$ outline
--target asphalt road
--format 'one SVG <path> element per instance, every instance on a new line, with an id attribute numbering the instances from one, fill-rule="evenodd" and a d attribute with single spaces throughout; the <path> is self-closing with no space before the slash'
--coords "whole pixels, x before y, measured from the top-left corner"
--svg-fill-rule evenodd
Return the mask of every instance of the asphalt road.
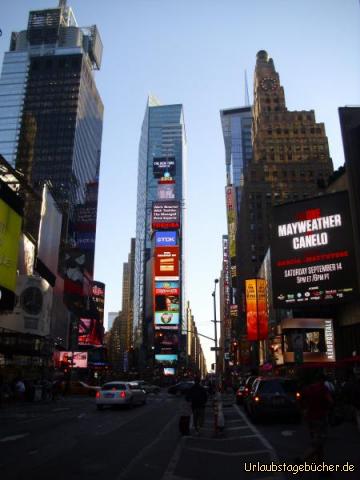
<path id="1" fill-rule="evenodd" d="M 286 423 L 273 419 L 265 423 L 253 425 L 244 413 L 242 408 L 233 404 L 231 397 L 224 399 L 225 430 L 215 435 L 212 404 L 208 402 L 204 427 L 199 436 L 181 437 L 178 431 L 178 420 L 186 402 L 163 391 L 158 395 L 149 395 L 147 405 L 131 409 L 108 409 L 97 412 L 93 398 L 75 397 L 60 400 L 56 403 L 27 405 L 0 409 L 0 480 L 82 479 L 143 480 L 182 480 L 269 479 L 303 478 L 307 480 L 318 478 L 317 474 L 309 473 L 272 474 L 268 472 L 248 471 L 250 465 L 290 462 L 307 448 L 308 438 L 306 428 L 300 423 Z M 358 472 L 335 474 L 331 478 L 337 479 L 360 478 L 360 434 L 352 424 L 345 424 L 330 431 L 326 461 L 336 463 L 348 461 L 355 464 Z"/>

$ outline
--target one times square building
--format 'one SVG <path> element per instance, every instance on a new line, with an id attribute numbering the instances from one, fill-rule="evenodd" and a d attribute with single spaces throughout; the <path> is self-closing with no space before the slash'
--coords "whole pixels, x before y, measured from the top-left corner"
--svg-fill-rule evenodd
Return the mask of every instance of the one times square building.
<path id="1" fill-rule="evenodd" d="M 182 104 L 162 105 L 155 98 L 150 96 L 146 107 L 139 147 L 135 260 L 134 283 L 134 315 L 133 326 L 135 355 L 140 369 L 146 364 L 158 369 L 160 374 L 173 374 L 177 369 L 180 350 L 185 348 L 185 337 L 187 328 L 185 324 L 184 305 L 184 248 L 186 137 Z"/>

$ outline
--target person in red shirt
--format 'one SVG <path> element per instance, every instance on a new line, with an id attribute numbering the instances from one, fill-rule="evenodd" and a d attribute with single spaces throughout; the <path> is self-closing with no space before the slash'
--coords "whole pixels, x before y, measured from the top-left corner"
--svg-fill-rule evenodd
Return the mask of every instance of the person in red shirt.
<path id="1" fill-rule="evenodd" d="M 326 376 L 321 373 L 317 377 L 313 383 L 304 388 L 302 395 L 302 405 L 304 413 L 304 417 L 309 430 L 311 441 L 311 448 L 304 456 L 303 461 L 309 460 L 318 463 L 322 463 L 324 460 L 324 447 L 327 439 L 328 421 L 328 416 L 333 404 L 333 399 L 328 389 L 325 384 Z"/>

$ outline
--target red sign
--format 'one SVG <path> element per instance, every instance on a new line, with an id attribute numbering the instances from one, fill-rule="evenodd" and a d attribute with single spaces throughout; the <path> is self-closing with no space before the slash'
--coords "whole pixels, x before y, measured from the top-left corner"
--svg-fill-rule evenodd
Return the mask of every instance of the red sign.
<path id="1" fill-rule="evenodd" d="M 247 337 L 248 341 L 257 341 L 266 339 L 268 335 L 268 321 L 267 294 L 266 280 L 262 279 L 250 279 L 245 281 L 246 297 Z"/>
<path id="2" fill-rule="evenodd" d="M 154 268 L 155 272 L 155 277 L 179 277 L 179 246 L 173 246 L 171 247 L 155 247 L 155 264 Z"/>

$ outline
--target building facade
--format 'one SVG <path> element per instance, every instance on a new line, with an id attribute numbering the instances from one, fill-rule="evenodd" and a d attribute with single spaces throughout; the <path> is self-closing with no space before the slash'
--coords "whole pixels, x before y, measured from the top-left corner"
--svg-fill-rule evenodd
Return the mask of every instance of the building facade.
<path id="1" fill-rule="evenodd" d="M 184 253 L 186 141 L 185 125 L 182 105 L 162 105 L 153 97 L 149 97 L 143 122 L 139 148 L 135 258 L 134 281 L 134 319 L 133 323 L 134 345 L 137 352 L 140 364 L 144 365 L 153 354 L 154 338 L 154 323 L 155 299 L 153 295 L 155 278 L 178 282 L 176 289 L 179 324 L 178 334 L 180 340 L 180 325 L 185 322 L 184 309 Z M 161 245 L 155 238 L 155 231 L 174 232 L 175 243 L 169 243 L 177 250 L 178 260 L 175 260 L 177 273 L 172 275 L 159 272 L 157 276 L 153 275 L 155 263 L 160 261 L 157 255 L 161 255 L 157 249 Z M 171 210 L 177 220 L 173 223 L 166 214 Z"/>
<path id="2" fill-rule="evenodd" d="M 35 188 L 50 180 L 52 186 L 52 192 L 63 213 L 62 241 L 67 241 L 74 235 L 75 207 L 86 202 L 87 185 L 98 180 L 103 118 L 103 105 L 96 87 L 93 71 L 100 68 L 102 51 L 101 40 L 96 26 L 84 28 L 78 26 L 71 8 L 61 1 L 57 8 L 29 12 L 27 30 L 12 33 L 9 51 L 5 53 L 0 82 L 0 152 L 10 164 L 22 172 L 26 181 Z"/>
<path id="3" fill-rule="evenodd" d="M 289 111 L 286 106 L 284 90 L 280 83 L 280 77 L 266 51 L 258 51 L 254 77 L 254 96 L 252 133 L 253 147 L 252 159 L 244 169 L 244 183 L 241 195 L 241 206 L 239 224 L 237 231 L 237 277 L 238 289 L 237 302 L 240 307 L 238 324 L 240 332 L 245 333 L 245 314 L 244 281 L 248 278 L 256 278 L 258 271 L 270 242 L 270 235 L 272 219 L 272 207 L 278 204 L 311 197 L 324 191 L 327 181 L 333 170 L 324 125 L 315 121 L 314 111 Z"/>

